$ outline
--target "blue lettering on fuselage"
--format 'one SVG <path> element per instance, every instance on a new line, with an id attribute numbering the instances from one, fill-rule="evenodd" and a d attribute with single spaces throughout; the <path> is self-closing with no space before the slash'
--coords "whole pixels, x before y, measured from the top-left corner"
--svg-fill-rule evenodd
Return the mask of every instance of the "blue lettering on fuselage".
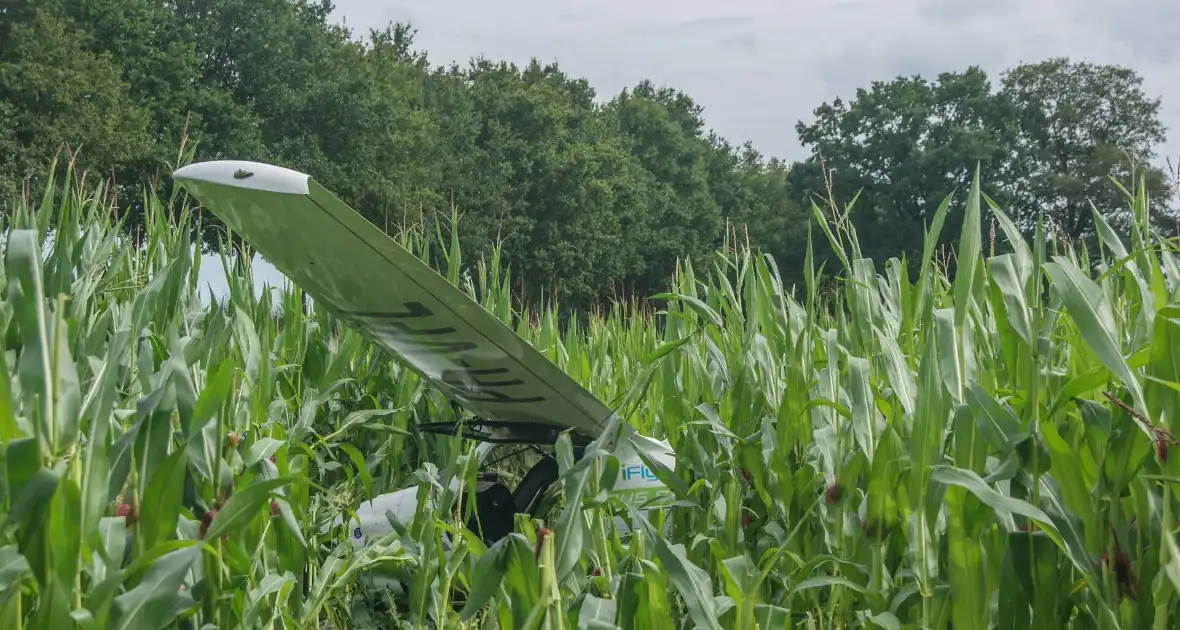
<path id="1" fill-rule="evenodd" d="M 646 466 L 638 465 L 626 467 L 623 471 L 623 476 L 624 480 L 629 480 L 636 476 L 646 480 L 657 481 L 658 479 Z"/>

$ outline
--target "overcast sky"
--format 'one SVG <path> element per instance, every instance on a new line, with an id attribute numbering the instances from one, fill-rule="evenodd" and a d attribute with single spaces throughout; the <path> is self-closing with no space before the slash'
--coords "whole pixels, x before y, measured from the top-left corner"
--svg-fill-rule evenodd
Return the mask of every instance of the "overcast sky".
<path id="1" fill-rule="evenodd" d="M 1161 117 L 1169 139 L 1157 149 L 1156 163 L 1180 158 L 1180 0 L 993 0 L 987 3 L 970 0 L 505 0 L 438 0 L 413 4 L 397 0 L 337 0 L 333 21 L 344 21 L 358 37 L 394 22 L 408 22 L 417 30 L 416 47 L 427 51 L 433 65 L 464 64 L 474 56 L 525 63 L 533 56 L 544 62 L 556 61 L 569 74 L 585 77 L 604 100 L 644 79 L 685 91 L 703 107 L 707 125 L 735 144 L 750 140 L 763 154 L 790 159 L 804 157 L 794 129 L 798 120 L 810 121 L 814 107 L 837 96 L 849 97 L 872 81 L 917 73 L 932 79 L 940 72 L 981 65 L 996 83 L 1001 69 L 1054 56 L 1134 67 L 1144 79 L 1143 89 L 1151 97 L 1162 97 Z M 222 294 L 225 284 L 216 260 L 202 267 L 202 281 Z M 260 282 L 282 282 L 282 277 L 264 262 L 257 270 Z"/>

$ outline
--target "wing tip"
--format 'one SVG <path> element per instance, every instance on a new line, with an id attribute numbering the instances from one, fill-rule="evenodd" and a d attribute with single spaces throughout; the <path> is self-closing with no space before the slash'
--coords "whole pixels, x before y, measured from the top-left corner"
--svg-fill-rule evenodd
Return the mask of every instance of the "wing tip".
<path id="1" fill-rule="evenodd" d="M 216 160 L 189 164 L 173 172 L 173 178 L 183 184 L 198 183 L 207 183 L 243 189 L 289 194 L 304 195 L 309 193 L 309 175 L 280 166 L 257 162 L 238 160 Z"/>

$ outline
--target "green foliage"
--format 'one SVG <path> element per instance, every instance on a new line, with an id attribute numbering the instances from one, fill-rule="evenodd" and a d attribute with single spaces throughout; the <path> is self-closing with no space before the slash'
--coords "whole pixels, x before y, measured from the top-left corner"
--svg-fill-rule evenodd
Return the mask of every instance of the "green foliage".
<path id="1" fill-rule="evenodd" d="M 412 28 L 400 23 L 358 37 L 326 20 L 333 7 L 325 0 L 98 0 L 83 2 L 12 0 L 0 17 L 0 203 L 11 204 L 25 192 L 20 179 L 31 176 L 34 188 L 46 183 L 44 166 L 63 144 L 76 154 L 78 169 L 112 176 L 111 192 L 135 210 L 123 229 L 145 229 L 138 185 L 150 181 L 163 196 L 171 192 L 159 173 L 175 167 L 175 146 L 189 146 L 197 159 L 242 158 L 282 164 L 311 173 L 388 232 L 429 227 L 437 214 L 462 216 L 461 245 L 473 255 L 489 256 L 495 246 L 519 279 L 517 294 L 582 311 L 609 298 L 645 297 L 662 289 L 682 257 L 700 257 L 734 239 L 747 239 L 779 260 L 787 285 L 803 283 L 810 197 L 829 192 L 817 157 L 793 165 L 763 157 L 747 143 L 736 147 L 706 130 L 699 105 L 684 93 L 644 81 L 599 104 L 590 85 L 536 59 L 522 67 L 480 59 L 462 67 L 433 67 L 414 45 Z M 1162 137 L 1158 102 L 1141 94 L 1139 77 L 1128 69 L 1051 59 L 1006 71 L 997 91 L 976 67 L 931 81 L 918 77 L 876 82 L 847 105 L 839 99 L 819 107 L 814 124 L 799 126 L 800 141 L 834 171 L 833 188 L 840 196 L 862 191 L 849 214 L 866 239 L 860 253 L 876 261 L 905 251 L 909 262 L 920 260 L 926 219 L 947 194 L 964 188 L 977 162 L 994 197 L 1027 235 L 1042 214 L 1051 229 L 1095 242 L 1091 203 L 1104 212 L 1121 204 L 1107 177 L 1128 178 L 1128 158 L 1141 166 Z M 1128 216 L 1113 214 L 1106 219 L 1122 235 L 1130 229 Z M 955 242 L 960 218 L 952 214 L 942 242 Z M 1161 191 L 1161 172 L 1148 168 L 1148 190 Z M 208 245 L 217 247 L 217 222 L 204 226 Z M 1175 229 L 1175 218 L 1158 212 L 1158 228 Z"/>
<path id="2" fill-rule="evenodd" d="M 115 183 L 152 181 L 158 171 L 175 166 L 166 146 L 194 146 L 196 159 L 237 158 L 275 162 L 312 173 L 386 231 L 433 224 L 435 213 L 450 214 L 452 202 L 464 220 L 463 246 L 475 254 L 489 255 L 491 243 L 501 242 L 504 261 L 529 282 L 516 288 L 531 300 L 554 295 L 569 307 L 585 307 L 604 298 L 651 294 L 667 280 L 679 257 L 704 254 L 720 243 L 723 222 L 745 210 L 734 203 L 723 207 L 709 187 L 720 178 L 736 179 L 723 169 L 732 152 L 704 138 L 697 110 L 687 97 L 644 84 L 602 106 L 584 80 L 568 77 L 555 65 L 472 62 L 468 67 L 431 68 L 407 25 L 397 24 L 359 38 L 327 21 L 329 3 L 304 0 L 185 0 L 168 4 L 135 0 L 105 0 L 83 3 L 19 1 L 0 15 L 0 29 L 14 45 L 0 53 L 0 110 L 6 122 L 0 124 L 0 154 L 15 157 L 0 169 L 6 199 L 16 199 L 23 176 L 44 184 L 43 166 L 62 142 L 84 146 L 79 169 L 113 168 Z M 782 179 L 783 164 L 769 166 L 745 156 L 741 185 L 750 186 L 762 177 Z M 116 186 L 141 212 L 134 187 Z M 128 229 L 143 228 L 140 213 L 127 221 Z M 218 232 L 211 223 L 206 239 L 215 246 Z M 795 203 L 782 194 L 771 203 Z M 166 180 L 156 190 L 169 193 Z"/>
<path id="3" fill-rule="evenodd" d="M 1148 195 L 1159 198 L 1167 192 L 1163 171 L 1149 165 L 1155 144 L 1164 141 L 1159 99 L 1150 99 L 1140 90 L 1141 78 L 1131 69 L 1056 58 L 1020 65 L 1001 74 L 1000 85 L 995 88 L 981 69 L 941 73 L 935 82 L 916 76 L 873 82 L 869 89 L 860 89 L 849 103 L 838 98 L 815 109 L 816 121 L 797 125 L 801 142 L 812 150 L 812 157 L 792 169 L 791 178 L 804 193 L 826 195 L 825 167 L 832 172 L 831 185 L 844 194 L 859 192 L 853 219 L 859 230 L 875 234 L 864 246 L 865 255 L 877 259 L 903 252 L 913 256 L 922 251 L 922 233 L 940 201 L 950 193 L 964 190 L 977 163 L 988 185 L 984 192 L 997 201 L 1028 236 L 1039 219 L 1072 239 L 1095 238 L 1092 208 L 1097 208 L 1126 234 L 1132 223 L 1121 209 L 1123 195 L 1108 179 L 1128 180 L 1139 170 L 1146 170 Z M 1176 214 L 1156 213 L 1154 225 L 1171 234 L 1177 228 Z M 953 243 L 960 228 L 955 217 L 945 242 Z"/>
<path id="4" fill-rule="evenodd" d="M 1012 147 L 1009 201 L 1015 219 L 1029 226 L 1041 212 L 1072 237 L 1092 236 L 1095 228 L 1090 203 L 1103 210 L 1120 207 L 1121 193 L 1109 184 L 1108 176 L 1127 182 L 1137 169 L 1143 169 L 1154 155 L 1153 146 L 1165 140 L 1164 127 L 1159 120 L 1160 99 L 1151 99 L 1141 90 L 1142 78 L 1129 68 L 1054 58 L 1040 62 L 1020 65 L 1003 73 L 999 96 L 1013 112 L 1021 140 Z M 1157 168 L 1146 168 L 1148 194 L 1158 197 L 1165 191 L 1164 173 Z M 1156 216 L 1163 221 L 1156 225 L 1171 234 L 1177 226 L 1174 217 Z M 1126 215 L 1113 217 L 1124 231 L 1131 224 Z"/>
<path id="5" fill-rule="evenodd" d="M 795 165 L 760 155 L 749 143 L 734 145 L 706 129 L 700 106 L 687 94 L 645 81 L 602 99 L 585 80 L 535 60 L 521 66 L 482 59 L 436 68 L 415 45 L 413 29 L 400 23 L 358 34 L 327 20 L 333 6 L 326 0 L 97 0 L 8 0 L 0 13 L 0 207 L 47 183 L 45 165 L 65 146 L 79 169 L 111 178 L 110 193 L 134 209 L 122 229 L 142 232 L 146 213 L 139 186 L 148 181 L 161 197 L 172 193 L 165 174 L 176 166 L 178 146 L 198 159 L 237 158 L 275 163 L 311 173 L 386 232 L 430 228 L 439 216 L 461 216 L 461 242 L 471 261 L 498 251 L 519 280 L 513 291 L 535 305 L 546 301 L 580 313 L 611 300 L 642 299 L 662 289 L 683 257 L 699 258 L 731 241 L 747 241 L 776 257 L 786 286 L 802 286 L 814 197 L 860 195 L 854 205 L 825 212 L 848 215 L 867 240 L 859 245 L 862 256 L 879 261 L 902 252 L 916 274 L 931 216 L 948 193 L 965 191 L 977 163 L 993 197 L 1028 237 L 1041 217 L 1048 228 L 1097 246 L 1093 207 L 1124 238 L 1133 227 L 1108 176 L 1125 181 L 1163 139 L 1158 100 L 1143 94 L 1138 75 L 1131 69 L 1051 59 L 1010 68 L 995 87 L 980 69 L 876 82 L 850 100 L 821 105 L 812 124 L 797 126 L 800 141 L 813 155 Z M 937 245 L 955 245 L 961 215 L 951 214 Z M 1154 224 L 1169 234 L 1178 228 L 1175 213 L 1155 212 Z M 1154 198 L 1164 187 L 1162 172 L 1148 167 L 1147 188 Z M 214 249 L 224 231 L 209 218 L 203 238 Z"/>
<path id="6" fill-rule="evenodd" d="M 90 50 L 86 34 L 73 28 L 68 19 L 49 5 L 31 2 L 22 8 L 18 2 L 0 16 L 0 38 L 6 43 L 0 50 L 0 85 L 5 133 L 0 133 L 0 161 L 4 175 L 0 188 L 4 201 L 11 203 L 24 192 L 17 187 L 25 175 L 34 173 L 50 162 L 58 148 L 66 144 L 75 152 L 84 147 L 86 159 L 78 166 L 94 169 L 114 168 L 121 170 L 136 163 L 153 139 L 145 123 L 145 110 L 131 96 L 131 90 L 120 70 L 120 59 L 107 52 Z"/>
<path id="7" fill-rule="evenodd" d="M 134 209 L 122 229 L 143 231 L 146 209 L 138 187 L 147 181 L 163 197 L 172 193 L 165 173 L 176 167 L 176 146 L 200 159 L 237 158 L 260 160 L 310 172 L 387 232 L 431 228 L 439 216 L 461 216 L 461 244 L 472 260 L 498 251 L 519 280 L 513 290 L 531 303 L 556 302 L 565 310 L 585 311 L 605 302 L 646 297 L 663 289 L 682 257 L 700 257 L 730 242 L 745 241 L 775 256 L 787 287 L 803 285 L 814 197 L 859 195 L 848 208 L 824 208 L 827 216 L 847 215 L 865 238 L 859 254 L 876 262 L 903 253 L 913 275 L 926 250 L 924 235 L 939 204 L 950 192 L 964 192 L 977 164 L 988 186 L 982 191 L 1006 209 L 1026 237 L 1038 222 L 1097 248 L 1094 208 L 1122 238 L 1135 228 L 1109 178 L 1128 180 L 1133 165 L 1142 169 L 1163 137 L 1158 101 L 1142 93 L 1140 76 L 1128 68 L 1050 59 L 1005 70 L 995 87 L 979 69 L 875 82 L 849 101 L 837 99 L 816 109 L 814 122 L 795 127 L 812 156 L 794 165 L 760 155 L 750 144 L 734 145 L 706 130 L 699 104 L 682 92 L 645 81 L 603 100 L 586 81 L 534 60 L 522 66 L 481 59 L 462 66 L 433 67 L 404 23 L 357 35 L 328 21 L 328 0 L 89 0 L 8 0 L 0 16 L 0 209 L 47 183 L 45 165 L 66 146 L 78 169 L 111 177 L 110 193 Z M 961 215 L 950 214 L 936 244 L 939 257 L 961 234 Z M 1180 224 L 1174 212 L 1158 211 L 1152 224 L 1171 235 Z M 1157 197 L 1165 185 L 1160 170 L 1147 167 L 1147 190 Z M 204 243 L 215 249 L 222 230 L 209 218 Z M 839 263 L 833 254 L 816 264 Z"/>
<path id="8" fill-rule="evenodd" d="M 617 425 L 575 461 L 568 435 L 557 444 L 562 502 L 539 520 L 518 515 L 514 532 L 488 548 L 467 530 L 450 484 L 475 481 L 470 443 L 416 432 L 416 423 L 454 419 L 454 408 L 405 368 L 290 290 L 255 297 L 248 268 L 222 258 L 231 283 L 228 299 L 202 307 L 195 290 L 200 245 L 187 240 L 200 215 L 148 194 L 141 240 L 129 240 L 103 186 L 90 186 L 68 168 L 63 182 L 12 214 L 4 235 L 0 309 L 0 617 L 5 628 L 618 627 L 1169 628 L 1177 621 L 1176 447 L 1180 292 L 1174 281 L 1180 245 L 1153 230 L 1142 177 L 1124 199 L 1135 228 L 1125 243 L 1105 229 L 1097 256 L 1058 238 L 1026 242 L 1005 212 L 982 196 L 978 173 L 964 205 L 944 205 L 939 217 L 963 214 L 957 277 L 927 255 L 914 281 L 896 257 L 879 270 L 861 254 L 853 224 L 815 212 L 831 245 L 846 261 L 834 292 L 818 294 L 825 275 L 808 265 L 808 290 L 786 290 L 774 259 L 740 242 L 679 265 L 658 313 L 622 304 L 559 328 L 553 306 L 535 311 L 511 297 L 498 250 L 461 278 L 462 240 L 432 230 L 399 230 L 397 240 L 424 260 L 445 260 L 440 270 L 602 400 L 621 402 L 626 423 L 675 447 L 676 467 L 653 466 L 678 499 L 647 519 L 608 492 L 617 473 Z M 358 551 L 333 522 L 364 499 L 418 483 L 416 516 Z M 1003 225 L 1002 252 L 985 251 L 978 225 L 985 216 Z M 941 234 L 923 234 L 928 253 Z M 634 526 L 621 535 L 616 517 Z"/>
<path id="9" fill-rule="evenodd" d="M 999 102 L 991 96 L 989 83 L 983 72 L 972 67 L 963 73 L 943 73 L 933 82 L 920 77 L 900 77 L 892 82 L 874 81 L 870 89 L 859 89 L 855 99 L 847 103 L 839 98 L 816 109 L 814 124 L 797 126 L 801 142 L 824 160 L 822 166 L 815 157 L 793 170 L 792 177 L 809 192 L 827 195 L 821 166 L 832 171 L 832 187 L 849 195 L 860 190 L 853 221 L 861 232 L 885 236 L 864 244 L 864 254 L 877 260 L 901 252 L 920 253 L 924 230 L 923 219 L 929 216 L 944 197 L 967 183 L 977 163 L 988 182 L 996 182 L 1015 134 Z M 949 233 L 958 233 L 953 223 L 947 226 Z"/>

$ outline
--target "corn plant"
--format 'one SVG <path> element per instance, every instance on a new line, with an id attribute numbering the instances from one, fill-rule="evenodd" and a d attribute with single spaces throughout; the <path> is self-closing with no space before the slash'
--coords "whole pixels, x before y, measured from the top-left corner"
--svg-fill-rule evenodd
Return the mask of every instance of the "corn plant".
<path id="1" fill-rule="evenodd" d="M 35 202 L 19 204 L 4 225 L 0 323 L 5 352 L 0 371 L 0 627 L 9 628 L 832 628 L 1174 628 L 1180 557 L 1175 535 L 1180 465 L 1171 454 L 1180 413 L 1180 245 L 1149 231 L 1150 206 L 1141 181 L 1126 191 L 1131 233 L 1118 236 L 1095 207 L 1098 251 L 1072 244 L 1041 224 L 1029 240 L 981 190 L 978 175 L 961 203 L 948 196 L 934 214 L 919 264 L 864 259 L 846 208 L 817 207 L 802 287 L 786 286 L 774 261 L 733 233 L 710 259 L 681 261 L 665 294 L 604 306 L 559 326 L 559 304 L 521 305 L 495 247 L 487 260 L 464 261 L 453 222 L 404 224 L 393 238 L 470 295 L 618 413 L 613 428 L 575 459 L 568 435 L 558 442 L 561 502 L 544 518 L 517 517 L 515 531 L 489 547 L 470 531 L 450 481 L 466 492 L 477 474 L 470 441 L 416 432 L 419 423 L 453 419 L 460 411 L 387 354 L 304 298 L 298 287 L 255 290 L 246 249 L 225 238 L 218 253 L 230 285 L 226 296 L 203 305 L 197 288 L 204 214 L 184 198 L 145 195 L 143 229 L 130 234 L 101 184 L 88 187 L 70 169 Z M 641 515 L 612 495 L 622 422 L 674 446 L 677 466 L 652 468 L 676 495 L 674 505 Z M 337 523 L 364 499 L 417 483 L 418 514 L 357 551 Z M 964 216 L 952 267 L 935 255 L 944 220 L 953 211 Z M 814 261 L 825 249 L 840 263 L 830 276 Z"/>

